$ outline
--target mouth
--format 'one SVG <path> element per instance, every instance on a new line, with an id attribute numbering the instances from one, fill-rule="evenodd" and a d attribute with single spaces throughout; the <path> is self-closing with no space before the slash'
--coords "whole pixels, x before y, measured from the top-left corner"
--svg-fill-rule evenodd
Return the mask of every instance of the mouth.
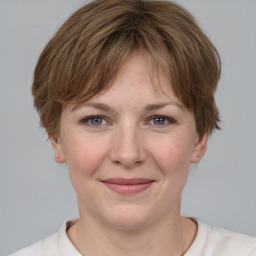
<path id="1" fill-rule="evenodd" d="M 103 184 L 105 185 L 113 191 L 119 194 L 126 195 L 131 195 L 139 193 L 147 189 L 152 186 L 152 185 L 155 181 L 155 180 L 140 178 L 127 179 L 121 178 L 111 178 L 113 179 L 102 180 Z"/>

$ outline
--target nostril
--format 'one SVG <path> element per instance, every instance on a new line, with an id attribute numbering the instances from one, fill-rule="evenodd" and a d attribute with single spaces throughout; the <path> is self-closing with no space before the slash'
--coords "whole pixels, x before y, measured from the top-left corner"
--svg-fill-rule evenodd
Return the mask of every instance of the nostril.
<path id="1" fill-rule="evenodd" d="M 116 160 L 112 161 L 115 165 L 120 166 L 121 166 L 126 169 L 131 169 L 136 167 L 139 166 L 145 162 L 143 161 L 121 161 Z"/>
<path id="2" fill-rule="evenodd" d="M 120 165 L 121 163 L 122 162 L 116 160 L 112 162 L 116 163 L 114 164 Z"/>

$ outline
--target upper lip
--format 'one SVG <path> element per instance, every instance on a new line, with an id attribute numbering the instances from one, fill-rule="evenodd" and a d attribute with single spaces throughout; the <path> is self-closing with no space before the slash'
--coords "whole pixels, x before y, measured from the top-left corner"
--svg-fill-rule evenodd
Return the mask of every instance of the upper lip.
<path id="1" fill-rule="evenodd" d="M 139 184 L 143 184 L 152 182 L 155 180 L 143 178 L 133 178 L 129 179 L 123 178 L 109 178 L 111 179 L 102 180 L 102 182 L 114 184 L 126 185 Z"/>

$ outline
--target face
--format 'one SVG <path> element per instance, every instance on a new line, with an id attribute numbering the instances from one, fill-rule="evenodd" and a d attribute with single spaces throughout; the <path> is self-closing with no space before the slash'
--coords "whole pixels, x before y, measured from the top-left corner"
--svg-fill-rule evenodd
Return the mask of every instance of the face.
<path id="1" fill-rule="evenodd" d="M 51 140 L 55 155 L 55 160 L 60 163 L 66 162 L 68 167 L 72 183 L 77 194 L 81 217 L 85 216 L 105 225 L 122 229 L 134 229 L 152 224 L 162 220 L 179 215 L 181 194 L 187 178 L 190 163 L 198 162 L 204 154 L 208 135 L 198 138 L 193 113 L 186 109 L 174 94 L 169 84 L 163 80 L 161 84 L 166 85 L 165 92 L 156 92 L 153 88 L 153 84 L 148 74 L 143 58 L 138 54 L 134 54 L 122 68 L 112 87 L 105 92 L 97 95 L 85 103 L 78 105 L 69 105 L 64 108 L 61 116 L 59 137 Z"/>

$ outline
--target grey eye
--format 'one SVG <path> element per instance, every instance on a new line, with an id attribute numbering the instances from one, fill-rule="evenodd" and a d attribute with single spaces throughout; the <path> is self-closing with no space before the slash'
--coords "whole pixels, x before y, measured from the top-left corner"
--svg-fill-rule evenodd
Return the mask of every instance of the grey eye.
<path id="1" fill-rule="evenodd" d="M 167 118 L 163 117 L 159 116 L 160 117 L 156 117 L 152 119 L 154 125 L 165 125 L 167 121 L 168 122 L 169 121 L 165 119 Z"/>
<path id="2" fill-rule="evenodd" d="M 96 115 L 94 116 L 90 116 L 85 118 L 80 121 L 81 125 L 82 124 L 87 126 L 96 127 L 94 128 L 104 126 L 108 124 L 108 123 L 105 118 L 101 116 L 96 116 Z"/>
<path id="3" fill-rule="evenodd" d="M 90 125 L 94 126 L 98 126 L 102 125 L 104 121 L 103 118 L 99 117 L 94 117 L 89 120 Z"/>

